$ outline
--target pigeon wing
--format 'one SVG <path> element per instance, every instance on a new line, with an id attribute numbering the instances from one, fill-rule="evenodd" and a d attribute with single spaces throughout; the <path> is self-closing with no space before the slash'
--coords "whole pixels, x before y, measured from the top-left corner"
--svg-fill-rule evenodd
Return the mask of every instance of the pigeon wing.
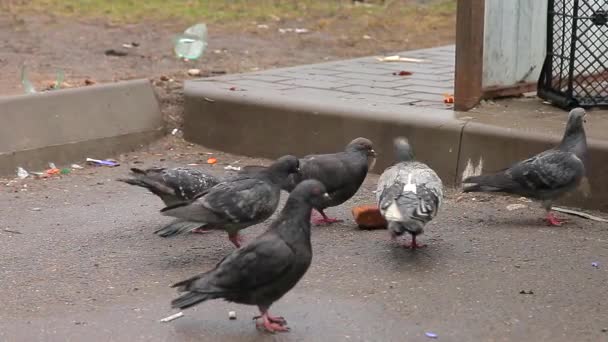
<path id="1" fill-rule="evenodd" d="M 581 179 L 584 174 L 584 164 L 574 153 L 554 150 L 551 150 L 517 164 L 505 172 L 511 179 L 524 189 L 534 192 L 539 191 L 548 191 L 555 190 L 575 184 Z"/>
<path id="2" fill-rule="evenodd" d="M 270 215 L 277 207 L 272 205 L 278 200 L 278 196 L 274 199 L 272 186 L 261 180 L 248 178 L 230 182 L 220 183 L 205 193 L 201 194 L 194 202 L 183 206 L 170 207 L 163 209 L 163 214 L 183 219 L 188 221 L 214 223 L 225 222 L 236 223 L 247 222 L 266 215 Z"/>
<path id="3" fill-rule="evenodd" d="M 275 234 L 268 234 L 253 241 L 241 249 L 236 251 L 225 258 L 211 271 L 173 285 L 175 287 L 180 287 L 184 290 L 205 293 L 214 293 L 221 294 L 254 291 L 261 287 L 270 286 L 289 270 L 295 262 L 295 255 L 289 246 Z"/>

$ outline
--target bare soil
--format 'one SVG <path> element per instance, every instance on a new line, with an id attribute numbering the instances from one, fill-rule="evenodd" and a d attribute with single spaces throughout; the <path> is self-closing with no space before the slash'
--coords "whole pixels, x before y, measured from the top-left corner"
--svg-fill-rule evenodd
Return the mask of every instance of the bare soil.
<path id="1" fill-rule="evenodd" d="M 200 60 L 187 62 L 176 58 L 173 51 L 173 37 L 193 23 L 170 21 L 157 21 L 114 24 L 110 19 L 69 17 L 43 13 L 27 14 L 2 11 L 0 19 L 0 96 L 22 94 L 24 90 L 21 84 L 21 67 L 25 64 L 31 81 L 38 90 L 48 88 L 54 83 L 56 70 L 60 68 L 65 74 L 64 88 L 139 78 L 149 78 L 155 86 L 170 128 L 181 124 L 182 81 L 189 78 L 187 71 L 193 68 L 200 69 L 203 77 L 225 73 L 236 73 L 370 55 L 378 55 L 398 51 L 435 46 L 453 42 L 455 17 L 449 15 L 435 18 L 423 13 L 413 13 L 403 20 L 381 22 L 382 17 L 363 22 L 347 15 L 322 18 L 277 19 L 262 23 L 251 21 L 209 25 L 208 49 Z M 279 28 L 295 28 L 307 28 L 311 31 L 302 35 L 292 32 L 280 33 Z M 105 52 L 111 49 L 127 52 L 126 56 L 107 56 Z M 137 43 L 138 47 L 124 48 L 127 43 Z"/>

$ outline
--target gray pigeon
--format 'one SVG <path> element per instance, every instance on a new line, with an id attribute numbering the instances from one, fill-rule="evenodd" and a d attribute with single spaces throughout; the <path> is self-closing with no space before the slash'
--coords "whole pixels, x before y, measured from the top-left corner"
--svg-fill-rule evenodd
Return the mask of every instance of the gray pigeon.
<path id="1" fill-rule="evenodd" d="M 221 182 L 215 177 L 198 170 L 189 168 L 177 167 L 175 168 L 151 168 L 144 170 L 136 168 L 131 168 L 130 178 L 117 180 L 125 183 L 146 188 L 154 194 L 160 197 L 166 206 L 170 206 L 191 200 L 197 195 L 207 190 Z"/>
<path id="2" fill-rule="evenodd" d="M 552 149 L 543 152 L 533 157 L 515 164 L 501 171 L 491 174 L 469 177 L 463 180 L 464 185 L 464 192 L 497 192 L 522 196 L 542 201 L 543 206 L 547 213 L 546 222 L 552 226 L 560 226 L 563 222 L 554 216 L 551 210 L 554 200 L 577 187 L 585 174 L 585 165 L 587 150 L 586 136 L 584 126 L 586 111 L 581 108 L 576 108 L 569 112 L 565 133 L 559 145 Z"/>
<path id="3" fill-rule="evenodd" d="M 309 155 L 300 159 L 300 170 L 297 174 L 290 175 L 282 186 L 284 190 L 291 192 L 297 184 L 307 179 L 316 179 L 322 182 L 326 187 L 331 199 L 325 202 L 315 205 L 315 209 L 322 215 L 322 218 L 314 220 L 315 224 L 340 222 L 341 220 L 327 217 L 324 211 L 325 208 L 337 206 L 347 201 L 356 193 L 366 177 L 370 165 L 374 163 L 376 154 L 373 148 L 372 142 L 368 139 L 359 137 L 350 142 L 346 147 L 344 152 L 331 154 L 315 155 Z"/>
<path id="4" fill-rule="evenodd" d="M 264 327 L 268 332 L 289 331 L 285 318 L 270 316 L 269 307 L 295 286 L 309 268 L 312 258 L 312 252 L 310 236 L 310 220 L 312 205 L 328 195 L 323 184 L 315 180 L 307 180 L 298 185 L 291 193 L 280 215 L 270 226 L 268 230 L 244 247 L 234 251 L 218 263 L 214 269 L 173 285 L 185 294 L 172 301 L 172 308 L 185 309 L 210 299 L 220 299 L 241 304 L 258 305 L 261 315 L 254 318 L 262 320 L 255 325 Z"/>
<path id="5" fill-rule="evenodd" d="M 208 230 L 219 229 L 227 231 L 230 240 L 237 248 L 241 246 L 241 239 L 238 233 L 240 230 L 264 221 L 273 214 L 278 205 L 280 197 L 280 186 L 289 175 L 298 171 L 299 161 L 295 156 L 285 156 L 280 158 L 267 168 L 254 172 L 239 174 L 222 182 L 200 194 L 192 201 L 169 206 L 161 210 L 163 215 L 176 217 L 177 220 L 155 232 L 164 238 L 191 231 L 193 227 L 192 222 L 198 223 Z"/>
<path id="6" fill-rule="evenodd" d="M 414 156 L 407 139 L 403 138 L 396 138 L 394 142 L 396 158 L 396 164 L 386 169 L 379 178 L 376 193 L 380 211 L 387 221 L 390 234 L 393 239 L 407 232 L 412 236 L 411 245 L 403 244 L 404 247 L 413 249 L 426 246 L 417 244 L 416 237 L 423 232 L 424 226 L 435 217 L 442 203 L 443 197 L 443 184 L 435 171 L 425 164 L 414 160 Z"/>

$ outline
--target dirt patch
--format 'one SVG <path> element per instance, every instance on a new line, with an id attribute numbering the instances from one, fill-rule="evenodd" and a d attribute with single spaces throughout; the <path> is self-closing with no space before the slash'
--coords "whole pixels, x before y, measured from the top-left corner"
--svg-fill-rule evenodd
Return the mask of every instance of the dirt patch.
<path id="1" fill-rule="evenodd" d="M 455 17 L 452 7 L 429 7 L 428 1 L 386 1 L 383 6 L 364 10 L 342 7 L 326 12 L 314 12 L 306 17 L 285 17 L 271 16 L 261 19 L 242 17 L 230 21 L 209 23 L 208 49 L 200 60 L 188 62 L 177 59 L 173 52 L 173 37 L 194 22 L 205 19 L 142 19 L 135 23 L 118 23 L 110 17 L 99 16 L 93 17 L 67 16 L 48 9 L 25 11 L 20 7 L 5 7 L 0 16 L 0 40 L 3 46 L 0 50 L 0 95 L 23 94 L 19 69 L 26 65 L 29 77 L 36 89 L 48 88 L 54 81 L 56 69 L 65 72 L 64 88 L 139 78 L 149 78 L 155 84 L 165 117 L 172 128 L 181 124 L 182 81 L 192 77 L 187 74 L 188 69 L 200 69 L 203 77 L 223 73 L 236 73 L 370 55 L 374 55 L 446 44 L 453 41 Z M 127 52 L 126 56 L 111 56 L 104 53 L 111 49 Z M 307 33 L 280 32 L 286 28 L 307 28 Z M 137 43 L 138 47 L 124 48 L 123 44 Z"/>

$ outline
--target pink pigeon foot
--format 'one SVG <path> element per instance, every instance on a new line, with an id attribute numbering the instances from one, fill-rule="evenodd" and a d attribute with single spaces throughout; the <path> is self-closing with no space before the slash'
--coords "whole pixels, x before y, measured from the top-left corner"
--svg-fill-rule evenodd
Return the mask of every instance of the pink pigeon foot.
<path id="1" fill-rule="evenodd" d="M 399 245 L 404 248 L 409 249 L 415 250 L 415 249 L 427 247 L 427 245 L 425 244 L 418 244 L 416 241 L 416 235 L 411 235 L 412 237 L 412 242 L 409 244 L 405 242 L 400 242 Z M 396 239 L 396 235 L 391 234 L 391 236 L 393 240 Z"/>
<path id="2" fill-rule="evenodd" d="M 229 233 L 228 236 L 229 240 L 238 248 L 240 248 L 244 242 L 243 238 L 238 233 L 232 234 Z"/>
<path id="3" fill-rule="evenodd" d="M 312 221 L 315 225 L 330 224 L 334 223 L 343 222 L 343 220 L 329 217 L 322 211 L 314 210 L 312 215 L 316 216 Z M 319 218 L 317 213 L 318 213 L 323 217 Z"/>
<path id="4" fill-rule="evenodd" d="M 561 219 L 561 220 L 554 216 L 555 215 L 551 212 L 548 212 L 546 217 L 545 220 L 548 226 L 561 226 L 563 223 L 568 222 L 564 219 Z"/>
<path id="5" fill-rule="evenodd" d="M 280 332 L 289 332 L 290 328 L 286 326 L 286 321 L 281 317 L 274 317 L 270 316 L 266 311 L 260 316 L 255 317 L 255 319 L 261 318 L 263 322 L 256 322 L 256 327 L 260 328 L 261 327 L 267 331 L 271 333 Z"/>
<path id="6" fill-rule="evenodd" d="M 272 316 L 268 313 L 267 312 L 267 316 L 268 320 L 272 323 L 275 323 L 280 325 L 283 326 L 287 324 L 287 322 L 283 317 L 279 316 Z M 263 317 L 262 315 L 258 315 L 260 316 L 256 316 L 252 319 L 256 320 L 259 319 Z"/>

